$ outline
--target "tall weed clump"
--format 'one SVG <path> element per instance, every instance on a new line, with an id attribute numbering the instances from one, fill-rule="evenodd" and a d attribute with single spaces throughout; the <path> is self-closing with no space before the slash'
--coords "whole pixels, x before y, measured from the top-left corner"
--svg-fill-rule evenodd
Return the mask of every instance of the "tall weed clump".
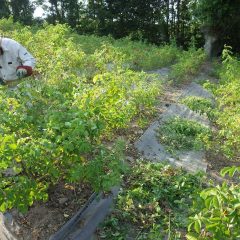
<path id="1" fill-rule="evenodd" d="M 23 80 L 15 91 L 10 91 L 5 87 L 0 87 L 0 116 L 1 120 L 0 133 L 1 144 L 0 149 L 0 212 L 15 207 L 25 212 L 36 200 L 47 200 L 47 191 L 49 186 L 53 186 L 61 181 L 68 183 L 83 182 L 88 183 L 95 191 L 106 190 L 120 181 L 123 168 L 122 159 L 123 143 L 117 143 L 110 148 L 105 146 L 101 140 L 113 135 L 115 130 L 122 128 L 127 128 L 131 120 L 144 112 L 152 111 L 154 102 L 161 89 L 161 82 L 155 80 L 144 73 L 133 72 L 124 65 L 126 56 L 110 44 L 106 42 L 98 49 L 92 53 L 83 50 L 81 43 L 77 42 L 72 30 L 67 25 L 46 25 L 42 28 L 32 30 L 31 28 L 13 24 L 11 20 L 0 20 L 0 26 L 8 22 L 9 29 L 4 28 L 4 35 L 12 38 L 20 42 L 37 58 L 37 75 Z"/>
<path id="2" fill-rule="evenodd" d="M 183 51 L 179 54 L 177 63 L 172 66 L 172 69 L 170 77 L 171 78 L 178 83 L 181 83 L 187 80 L 188 80 L 197 73 L 199 69 L 206 59 L 206 55 L 202 49 L 199 49 L 191 48 L 187 51 Z"/>
<path id="3" fill-rule="evenodd" d="M 229 48 L 225 48 L 223 52 L 223 59 L 222 68 L 220 72 L 220 84 L 214 92 L 215 94 L 218 105 L 217 125 L 219 126 L 219 136 L 218 140 L 220 143 L 221 148 L 226 155 L 227 156 L 233 158 L 239 157 L 240 141 L 240 104 L 240 70 L 240 62 L 237 58 L 233 57 Z"/>
<path id="4" fill-rule="evenodd" d="M 177 57 L 180 52 L 176 45 L 173 44 L 169 45 L 165 45 L 158 47 L 154 45 L 150 45 L 142 42 L 135 42 L 131 41 L 127 38 L 123 38 L 125 39 L 117 40 L 113 45 L 120 49 L 120 51 L 124 53 L 127 57 L 127 61 L 132 69 L 139 70 L 150 70 L 159 68 L 171 65 L 172 64 L 176 61 Z"/>

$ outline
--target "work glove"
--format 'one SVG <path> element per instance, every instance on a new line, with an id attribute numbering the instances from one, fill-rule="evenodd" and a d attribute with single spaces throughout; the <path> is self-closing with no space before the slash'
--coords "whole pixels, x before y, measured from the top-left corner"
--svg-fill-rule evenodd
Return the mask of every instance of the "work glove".
<path id="1" fill-rule="evenodd" d="M 16 72 L 17 76 L 19 79 L 24 77 L 27 76 L 27 70 L 23 68 L 18 68 Z"/>

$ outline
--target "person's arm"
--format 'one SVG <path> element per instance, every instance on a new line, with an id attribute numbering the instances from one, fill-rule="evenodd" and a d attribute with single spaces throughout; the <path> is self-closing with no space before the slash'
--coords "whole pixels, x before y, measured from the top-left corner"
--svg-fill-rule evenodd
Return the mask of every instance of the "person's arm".
<path id="1" fill-rule="evenodd" d="M 35 59 L 23 46 L 19 44 L 18 55 L 21 61 L 22 65 L 18 66 L 17 69 L 17 74 L 20 78 L 25 76 L 29 76 L 32 75 L 33 69 L 34 68 L 36 63 Z"/>

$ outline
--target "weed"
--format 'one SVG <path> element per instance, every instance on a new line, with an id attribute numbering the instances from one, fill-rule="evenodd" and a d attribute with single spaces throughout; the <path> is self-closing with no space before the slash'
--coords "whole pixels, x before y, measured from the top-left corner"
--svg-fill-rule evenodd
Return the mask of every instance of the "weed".
<path id="1" fill-rule="evenodd" d="M 180 53 L 178 59 L 177 63 L 172 66 L 172 70 L 170 76 L 177 84 L 185 82 L 187 80 L 191 77 L 196 74 L 199 68 L 203 63 L 206 60 L 206 56 L 202 49 L 195 50 L 197 49 L 193 48 L 192 48 L 187 51 Z"/>
<path id="2" fill-rule="evenodd" d="M 208 99 L 200 97 L 193 96 L 189 96 L 181 100 L 181 103 L 186 105 L 188 107 L 193 111 L 197 112 L 201 114 L 206 114 L 210 120 L 214 118 L 214 114 L 213 107 L 214 109 L 213 102 L 209 99 Z"/>
<path id="3" fill-rule="evenodd" d="M 177 150 L 194 150 L 192 149 L 199 150 L 203 148 L 204 148 L 204 144 L 203 139 L 210 136 L 210 130 L 206 127 L 194 121 L 184 119 L 178 117 L 174 118 L 169 119 L 161 125 L 157 132 L 158 134 L 159 141 L 163 144 L 167 146 L 168 151 L 173 152 Z"/>
<path id="4" fill-rule="evenodd" d="M 193 207 L 193 211 L 188 228 L 189 234 L 187 235 L 187 239 L 192 240 L 209 240 L 213 239 L 230 240 L 235 240 L 239 239 L 240 234 L 240 230 L 239 226 L 240 222 L 240 211 L 239 213 L 240 205 L 240 184 L 234 184 L 228 185 L 225 180 L 221 185 L 215 186 L 205 189 L 200 193 L 198 198 L 195 199 Z M 232 177 L 236 173 L 240 171 L 240 167 L 227 167 L 221 171 L 222 176 L 228 174 Z"/>
<path id="5" fill-rule="evenodd" d="M 131 237 L 135 239 L 163 239 L 167 234 L 170 239 L 182 239 L 184 233 L 184 229 L 187 225 L 188 211 L 193 195 L 201 189 L 201 175 L 192 175 L 180 170 L 175 169 L 167 165 L 147 163 L 140 161 L 131 169 L 131 173 L 126 178 L 126 182 L 121 193 L 117 201 L 117 205 L 116 209 L 103 225 L 100 236 L 105 236 L 100 239 L 114 239 L 112 240 L 125 239 Z"/>

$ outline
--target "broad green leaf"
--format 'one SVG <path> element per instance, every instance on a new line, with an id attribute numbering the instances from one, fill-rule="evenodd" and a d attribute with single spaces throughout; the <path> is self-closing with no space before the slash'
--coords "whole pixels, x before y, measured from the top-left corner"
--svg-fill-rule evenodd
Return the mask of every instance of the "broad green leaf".
<path id="1" fill-rule="evenodd" d="M 198 233 L 200 233 L 201 229 L 201 223 L 198 219 L 198 221 L 195 221 L 194 224 L 194 230 Z"/>

